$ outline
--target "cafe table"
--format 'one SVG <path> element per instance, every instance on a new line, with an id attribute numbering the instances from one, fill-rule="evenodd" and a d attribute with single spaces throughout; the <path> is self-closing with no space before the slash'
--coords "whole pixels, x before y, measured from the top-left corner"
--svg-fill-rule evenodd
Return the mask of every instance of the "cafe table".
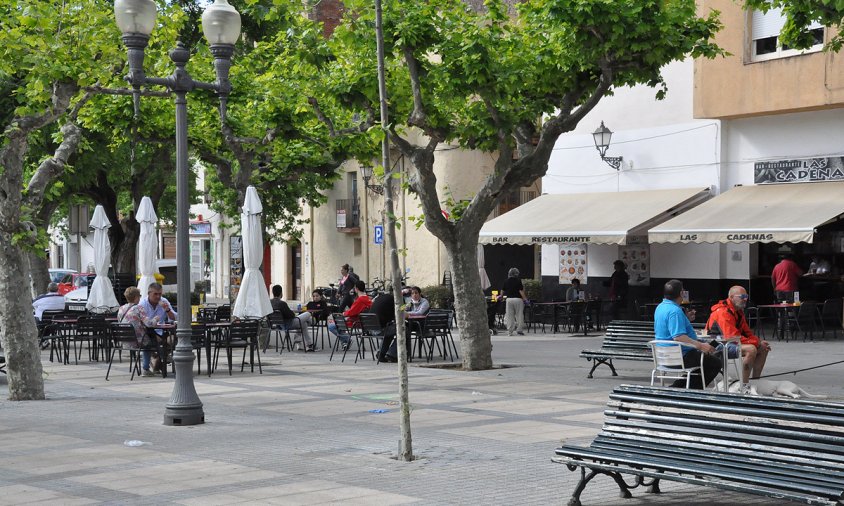
<path id="1" fill-rule="evenodd" d="M 789 313 L 794 311 L 801 305 L 798 303 L 776 303 L 772 304 L 765 304 L 756 306 L 761 310 L 767 310 L 772 312 L 776 317 L 775 335 L 779 341 L 783 339 L 788 340 L 787 334 L 789 325 Z"/>

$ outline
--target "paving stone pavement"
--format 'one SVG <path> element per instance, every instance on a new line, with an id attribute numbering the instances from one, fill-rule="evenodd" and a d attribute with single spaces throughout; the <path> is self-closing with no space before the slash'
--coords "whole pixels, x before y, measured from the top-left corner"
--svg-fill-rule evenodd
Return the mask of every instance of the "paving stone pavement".
<path id="1" fill-rule="evenodd" d="M 396 368 L 391 364 L 328 360 L 328 352 L 264 354 L 264 374 L 219 371 L 211 376 L 195 376 L 196 388 L 204 404 L 206 424 L 189 427 L 162 426 L 164 406 L 173 387 L 173 378 L 129 378 L 127 364 L 115 365 L 108 383 L 104 380 L 106 364 L 53 365 L 43 356 L 49 401 L 40 402 L 0 402 L 0 499 L 1 504 L 171 504 L 194 505 L 237 504 L 566 504 L 578 476 L 549 460 L 560 441 L 587 444 L 599 430 L 608 393 L 616 384 L 649 382 L 649 363 L 619 362 L 619 378 L 600 368 L 594 380 L 585 379 L 589 364 L 577 356 L 581 349 L 597 346 L 602 338 L 530 333 L 524 337 L 494 337 L 494 360 L 507 367 L 478 373 L 426 367 L 415 361 L 410 368 L 414 463 L 394 461 L 399 439 Z M 598 476 L 582 495 L 583 504 L 782 504 L 778 501 L 665 482 L 661 496 L 634 490 L 634 498 L 622 501 L 613 480 Z M 775 343 L 766 371 L 771 374 L 844 359 L 844 347 L 839 340 L 808 343 Z M 787 377 L 808 390 L 844 400 L 839 365 Z M 131 439 L 145 442 L 140 448 L 123 445 Z"/>

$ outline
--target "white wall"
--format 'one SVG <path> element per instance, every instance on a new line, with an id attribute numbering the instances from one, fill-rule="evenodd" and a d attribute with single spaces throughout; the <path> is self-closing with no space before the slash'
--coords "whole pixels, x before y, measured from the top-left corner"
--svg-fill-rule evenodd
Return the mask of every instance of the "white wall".
<path id="1" fill-rule="evenodd" d="M 739 119 L 724 122 L 725 154 L 725 188 L 730 188 L 737 184 L 753 184 L 754 163 L 760 161 L 821 156 L 844 156 L 844 145 L 841 141 L 841 135 L 844 130 L 844 114 L 841 109 L 828 110 Z"/>
<path id="2" fill-rule="evenodd" d="M 644 86 L 620 89 L 611 97 L 607 97 L 581 121 L 576 130 L 559 138 L 550 160 L 548 173 L 543 179 L 543 190 L 548 193 L 608 192 L 697 187 L 714 187 L 717 193 L 721 182 L 720 166 L 722 151 L 721 124 L 716 120 L 697 120 L 693 118 L 693 62 L 689 60 L 670 64 L 663 71 L 669 89 L 666 100 L 655 101 L 655 90 Z M 721 277 L 721 253 L 718 245 L 651 245 L 651 276 L 714 279 Z M 589 245 L 588 256 L 589 276 L 611 276 L 612 262 L 618 258 L 618 247 L 609 245 Z M 620 171 L 614 170 L 600 159 L 591 134 L 602 122 L 614 132 L 607 156 L 623 156 L 624 162 Z M 543 247 L 543 275 L 550 275 L 553 260 Z"/>

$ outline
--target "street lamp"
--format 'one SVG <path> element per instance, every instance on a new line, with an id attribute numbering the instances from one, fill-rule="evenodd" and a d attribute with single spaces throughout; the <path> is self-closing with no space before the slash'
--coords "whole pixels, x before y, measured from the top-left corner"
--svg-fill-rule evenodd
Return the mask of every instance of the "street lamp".
<path id="1" fill-rule="evenodd" d="M 190 56 L 189 50 L 180 42 L 168 53 L 176 67 L 171 75 L 163 78 L 147 77 L 143 69 L 144 51 L 155 24 L 156 6 L 154 0 L 116 0 L 114 6 L 116 21 L 128 52 L 129 74 L 125 77 L 134 90 L 133 97 L 135 117 L 139 115 L 140 90 L 142 86 L 156 85 L 166 87 L 175 94 L 177 194 L 177 259 L 180 263 L 177 273 L 177 302 L 179 307 L 176 336 L 177 342 L 173 356 L 176 372 L 174 389 L 164 412 L 164 425 L 194 425 L 204 423 L 204 412 L 193 382 L 192 366 L 194 358 L 191 343 L 189 228 L 187 116 L 186 94 L 196 88 L 217 92 L 220 103 L 219 112 L 223 123 L 226 118 L 226 104 L 231 85 L 228 76 L 235 43 L 240 35 L 241 22 L 239 13 L 224 0 L 217 0 L 206 8 L 202 16 L 203 31 L 215 60 L 216 82 L 208 83 L 193 80 L 185 68 Z"/>
<path id="2" fill-rule="evenodd" d="M 378 195 L 383 195 L 384 189 L 382 185 L 374 184 L 370 186 L 370 181 L 373 176 L 373 167 L 369 165 L 365 164 L 361 166 L 361 171 L 363 180 L 365 184 L 365 188 Z"/>
<path id="3" fill-rule="evenodd" d="M 610 144 L 611 137 L 613 132 L 606 128 L 602 120 L 599 128 L 593 132 L 593 140 L 602 160 L 604 161 L 614 169 L 619 170 L 623 161 L 623 157 L 607 157 L 605 154 Z"/>

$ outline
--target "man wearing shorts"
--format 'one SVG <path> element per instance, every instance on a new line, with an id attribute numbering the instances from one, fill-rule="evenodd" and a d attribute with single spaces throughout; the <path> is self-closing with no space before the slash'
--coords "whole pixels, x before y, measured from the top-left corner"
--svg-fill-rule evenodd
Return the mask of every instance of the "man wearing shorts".
<path id="1" fill-rule="evenodd" d="M 743 365 L 742 378 L 742 388 L 749 390 L 748 383 L 750 378 L 760 378 L 770 347 L 769 343 L 761 339 L 753 333 L 749 326 L 744 313 L 748 298 L 745 288 L 741 286 L 733 286 L 729 291 L 727 299 L 720 301 L 712 306 L 710 316 L 706 326 L 711 334 L 716 324 L 724 338 L 740 337 L 742 361 Z M 739 352 L 737 343 L 728 343 L 728 358 L 737 358 Z"/>

